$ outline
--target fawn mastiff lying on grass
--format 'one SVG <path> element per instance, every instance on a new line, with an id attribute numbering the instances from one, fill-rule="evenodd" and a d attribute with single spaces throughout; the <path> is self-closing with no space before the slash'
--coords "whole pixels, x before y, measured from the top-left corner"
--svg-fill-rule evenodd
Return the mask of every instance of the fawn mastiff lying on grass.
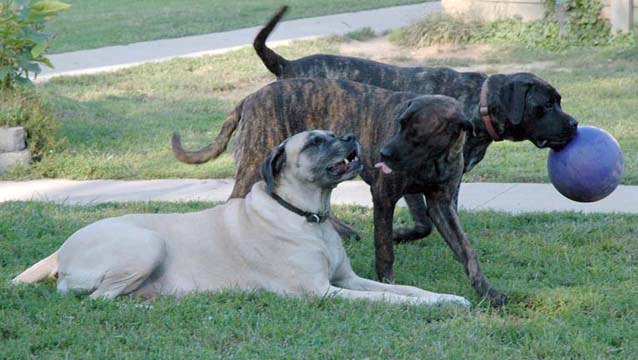
<path id="1" fill-rule="evenodd" d="M 359 157 L 359 145 L 353 135 L 338 137 L 327 131 L 306 131 L 293 136 L 273 150 L 262 166 L 263 182 L 256 183 L 245 199 L 231 199 L 226 204 L 198 212 L 179 214 L 135 214 L 101 220 L 78 230 L 54 253 L 14 278 L 13 283 L 31 283 L 56 276 L 58 291 L 88 294 L 93 298 L 112 298 L 120 295 L 135 294 L 147 298 L 163 295 L 181 295 L 196 292 L 236 288 L 243 290 L 265 289 L 279 294 L 300 295 L 334 295 L 352 299 L 382 300 L 400 303 L 429 304 L 444 302 L 457 302 L 468 306 L 468 300 L 458 296 L 433 293 L 413 287 L 385 284 L 358 277 L 352 270 L 340 238 L 330 223 L 325 221 L 330 211 L 330 197 L 333 188 L 339 183 L 357 176 L 363 167 Z"/>

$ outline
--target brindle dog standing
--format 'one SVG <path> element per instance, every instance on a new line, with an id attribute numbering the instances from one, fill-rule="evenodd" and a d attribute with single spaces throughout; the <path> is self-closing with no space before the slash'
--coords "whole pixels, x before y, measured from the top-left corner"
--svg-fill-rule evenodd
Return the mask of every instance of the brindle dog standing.
<path id="1" fill-rule="evenodd" d="M 330 129 L 338 133 L 350 132 L 355 134 L 361 143 L 361 156 L 364 167 L 361 177 L 371 186 L 374 205 L 376 271 L 379 279 L 390 282 L 393 278 L 392 265 L 394 260 L 392 232 L 392 220 L 396 202 L 405 194 L 414 193 L 424 194 L 430 203 L 429 214 L 443 237 L 464 265 L 472 285 L 479 294 L 488 298 L 496 304 L 502 304 L 506 297 L 491 286 L 480 268 L 475 251 L 463 231 L 456 210 L 455 202 L 464 167 L 463 149 L 467 132 L 472 132 L 473 126 L 466 118 L 460 105 L 456 100 L 445 96 L 425 96 L 407 92 L 395 92 L 351 81 L 319 79 L 292 79 L 272 83 L 245 98 L 228 117 L 215 141 L 206 148 L 196 152 L 185 152 L 176 133 L 173 138 L 173 151 L 177 158 L 186 163 L 201 163 L 214 158 L 223 152 L 232 134 L 236 130 L 233 147 L 236 164 L 236 182 L 231 197 L 243 197 L 259 178 L 260 165 L 270 149 L 290 135 L 308 129 Z M 381 174 L 373 168 L 381 159 L 379 150 L 399 129 L 408 132 L 413 149 L 407 171 L 398 170 L 389 174 Z"/>
<path id="2" fill-rule="evenodd" d="M 459 72 L 443 67 L 399 67 L 359 58 L 329 55 L 313 55 L 294 60 L 286 60 L 264 44 L 267 38 L 288 8 L 284 6 L 258 34 L 254 41 L 254 48 L 268 69 L 279 79 L 306 77 L 353 80 L 395 91 L 409 91 L 421 94 L 440 94 L 452 97 L 460 101 L 465 113 L 474 124 L 475 132 L 468 137 L 464 150 L 464 172 L 470 171 L 484 156 L 489 145 L 494 141 L 507 140 L 516 141 L 529 140 L 540 148 L 562 148 L 576 132 L 577 121 L 561 110 L 559 93 L 549 84 L 531 73 L 501 74 L 489 76 L 476 72 Z M 396 242 L 420 239 L 430 234 L 432 227 L 422 195 L 414 194 L 405 197 L 415 222 L 414 229 L 396 229 L 394 236 Z M 480 94 L 484 86 L 486 91 L 485 107 L 487 111 L 481 115 Z M 352 235 L 342 226 L 338 226 L 342 235 Z"/>

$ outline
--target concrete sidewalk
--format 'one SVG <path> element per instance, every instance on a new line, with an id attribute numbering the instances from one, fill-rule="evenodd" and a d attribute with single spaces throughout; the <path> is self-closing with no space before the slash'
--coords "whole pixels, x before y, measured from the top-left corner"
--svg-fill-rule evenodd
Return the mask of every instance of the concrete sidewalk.
<path id="1" fill-rule="evenodd" d="M 12 200 L 27 200 L 48 201 L 67 204 L 93 204 L 116 201 L 225 201 L 231 192 L 234 183 L 232 179 L 213 180 L 179 179 L 138 181 L 101 180 L 87 181 L 51 180 L 47 179 L 21 182 L 0 181 L 0 203 Z M 594 203 L 577 203 L 563 197 L 549 184 L 511 183 L 463 183 L 461 189 L 459 203 L 461 209 L 470 210 L 494 210 L 515 213 L 546 211 L 578 211 L 588 213 L 638 213 L 638 186 L 621 186 L 611 195 L 605 199 Z M 368 185 L 360 181 L 350 181 L 341 184 L 335 191 L 333 197 L 333 204 L 355 204 L 369 207 L 372 203 Z"/>
<path id="2" fill-rule="evenodd" d="M 251 44 L 261 26 L 237 30 L 178 38 L 144 42 L 50 55 L 48 56 L 56 69 L 44 67 L 42 73 L 37 77 L 39 81 L 62 75 L 75 75 L 111 71 L 148 62 L 162 61 L 177 57 L 193 57 L 220 53 Z M 440 12 L 440 2 L 428 2 L 419 4 L 386 8 L 287 21 L 281 22 L 269 38 L 269 44 L 273 45 L 295 39 L 300 39 L 331 35 L 341 35 L 368 26 L 378 33 L 408 25 L 429 15 Z M 263 18 L 264 23 L 269 19 Z M 277 8 L 273 7 L 273 14 Z"/>

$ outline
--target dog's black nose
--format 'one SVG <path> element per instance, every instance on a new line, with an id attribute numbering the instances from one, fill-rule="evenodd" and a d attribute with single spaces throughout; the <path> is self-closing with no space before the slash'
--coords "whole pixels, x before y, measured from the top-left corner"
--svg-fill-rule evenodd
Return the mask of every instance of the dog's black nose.
<path id="1" fill-rule="evenodd" d="M 576 128 L 578 124 L 578 122 L 575 118 L 571 117 L 570 117 L 568 122 L 570 126 L 571 127 Z"/>
<path id="2" fill-rule="evenodd" d="M 356 137 L 353 134 L 350 133 L 343 135 L 341 138 L 342 141 L 347 142 L 352 142 L 356 141 Z"/>
<path id="3" fill-rule="evenodd" d="M 387 159 L 391 158 L 391 152 L 385 147 L 384 147 L 380 150 L 380 154 L 382 158 L 383 159 Z"/>

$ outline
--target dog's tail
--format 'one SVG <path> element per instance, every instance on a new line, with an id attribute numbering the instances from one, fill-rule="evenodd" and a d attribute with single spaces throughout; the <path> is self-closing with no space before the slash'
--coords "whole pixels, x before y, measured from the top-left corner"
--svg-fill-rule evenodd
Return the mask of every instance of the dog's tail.
<path id="1" fill-rule="evenodd" d="M 269 21 L 260 31 L 254 40 L 253 46 L 257 54 L 270 72 L 280 78 L 283 73 L 284 67 L 287 65 L 288 61 L 266 46 L 266 40 L 274 28 L 289 8 L 287 6 L 283 6 Z"/>
<path id="2" fill-rule="evenodd" d="M 56 278 L 59 265 L 57 251 L 47 257 L 41 260 L 14 278 L 11 282 L 14 284 L 22 284 L 24 283 L 29 284 L 41 281 L 50 278 Z"/>
<path id="3" fill-rule="evenodd" d="M 174 132 L 172 138 L 172 150 L 175 157 L 180 161 L 189 164 L 200 164 L 216 158 L 225 151 L 232 135 L 237 127 L 240 120 L 243 101 L 227 116 L 221 130 L 213 142 L 208 145 L 204 148 L 196 151 L 186 151 L 182 146 L 180 136 L 178 132 Z"/>

